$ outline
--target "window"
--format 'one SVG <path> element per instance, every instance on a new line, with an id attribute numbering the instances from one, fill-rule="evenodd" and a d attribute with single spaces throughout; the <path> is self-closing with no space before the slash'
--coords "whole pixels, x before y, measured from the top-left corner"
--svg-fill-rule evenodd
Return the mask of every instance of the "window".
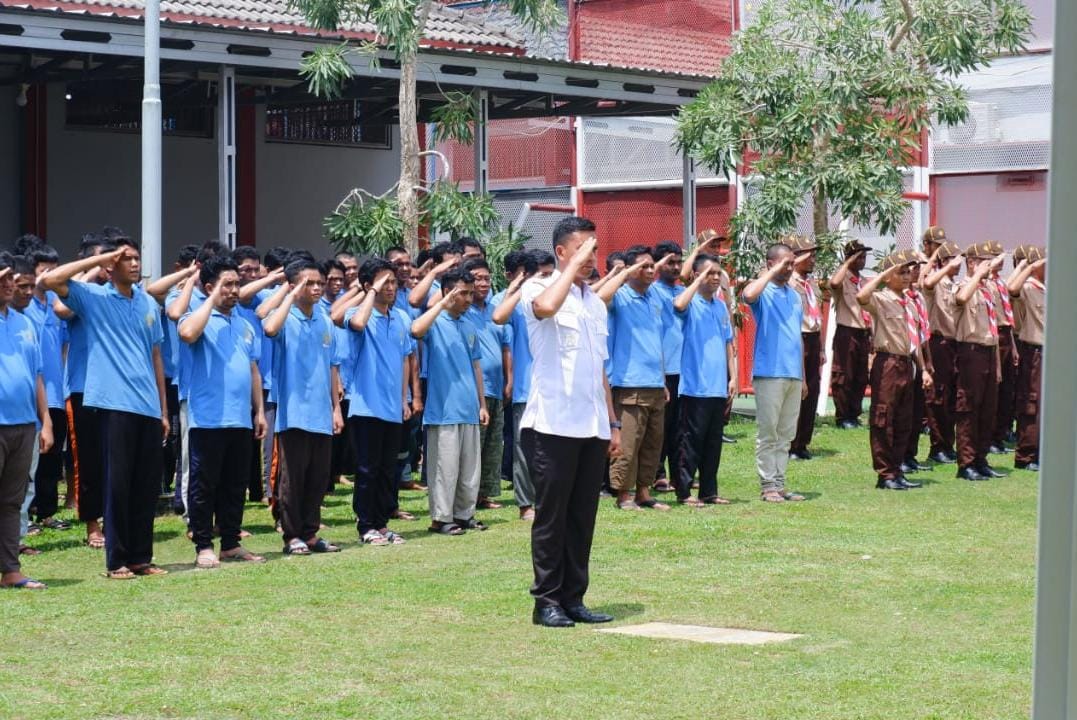
<path id="1" fill-rule="evenodd" d="M 141 128 L 142 85 L 140 80 L 73 81 L 66 85 L 65 120 L 66 128 L 127 133 L 139 133 Z M 214 136 L 215 98 L 209 93 L 206 82 L 187 81 L 176 83 L 162 83 L 162 130 L 165 135 L 210 138 Z"/>
<path id="2" fill-rule="evenodd" d="M 359 100 L 340 100 L 336 101 L 280 105 L 268 105 L 266 111 L 266 128 L 265 137 L 268 142 L 281 142 L 391 149 L 390 129 L 388 124 L 363 123 L 364 103 Z"/>

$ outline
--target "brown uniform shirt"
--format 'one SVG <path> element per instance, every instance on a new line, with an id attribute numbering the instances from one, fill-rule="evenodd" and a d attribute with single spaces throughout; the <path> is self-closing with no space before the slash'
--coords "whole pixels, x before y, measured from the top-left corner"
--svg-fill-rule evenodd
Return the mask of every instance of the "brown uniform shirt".
<path id="1" fill-rule="evenodd" d="M 952 278 L 944 277 L 933 289 L 921 288 L 921 292 L 927 301 L 930 327 L 932 332 L 937 332 L 946 338 L 952 339 L 956 337 L 956 329 L 957 319 L 960 309 L 954 298 L 955 290 L 955 284 Z"/>
<path id="2" fill-rule="evenodd" d="M 871 314 L 873 321 L 873 347 L 876 352 L 884 352 L 896 355 L 908 356 L 912 354 L 907 313 L 902 298 L 889 288 L 884 288 L 873 293 L 867 305 L 861 306 Z"/>
<path id="3" fill-rule="evenodd" d="M 998 346 L 998 336 L 991 333 L 987 303 L 979 287 L 968 301 L 965 305 L 958 305 L 958 313 L 956 327 L 956 339 L 960 342 L 972 343 L 987 346 Z M 955 287 L 955 295 L 964 284 Z M 994 292 L 988 287 L 992 295 L 992 305 Z M 963 282 L 971 282 L 968 278 Z"/>
<path id="4" fill-rule="evenodd" d="M 858 304 L 856 297 L 860 286 L 855 282 L 851 273 L 846 273 L 846 277 L 838 288 L 833 289 L 833 300 L 835 307 L 837 324 L 858 329 L 863 329 L 867 327 L 863 317 L 863 307 Z M 866 282 L 862 277 L 859 282 Z"/>
<path id="5" fill-rule="evenodd" d="M 1045 307 L 1045 289 L 1042 285 L 1030 278 L 1023 285 L 1020 292 L 1019 304 L 1021 319 L 1018 335 L 1019 339 L 1027 343 L 1042 346 L 1044 341 Z"/>
<path id="6" fill-rule="evenodd" d="M 790 283 L 800 295 L 803 309 L 801 332 L 806 333 L 820 332 L 822 324 L 821 293 L 815 279 L 810 276 L 805 278 L 798 273 L 794 272 Z M 811 284 L 813 302 L 809 301 L 806 284 Z M 815 312 L 810 312 L 810 306 L 815 308 Z"/>
<path id="7" fill-rule="evenodd" d="M 1004 281 L 1000 280 L 997 282 L 994 278 L 987 278 L 986 282 L 994 297 L 994 303 L 999 326 L 1011 326 L 1016 324 L 1016 316 L 1014 324 L 1007 320 L 1003 303 L 1003 296 L 1009 299 L 1009 293 L 1005 288 Z M 1003 283 L 1000 289 L 999 282 Z M 1013 314 L 1016 315 L 1016 310 Z"/>

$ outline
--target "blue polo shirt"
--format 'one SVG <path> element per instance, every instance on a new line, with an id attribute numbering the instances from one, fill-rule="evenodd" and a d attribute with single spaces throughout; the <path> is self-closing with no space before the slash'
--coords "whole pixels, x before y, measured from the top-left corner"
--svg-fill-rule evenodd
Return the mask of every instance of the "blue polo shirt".
<path id="1" fill-rule="evenodd" d="M 175 326 L 168 317 L 164 307 L 161 307 L 161 320 L 164 330 L 162 349 L 161 351 L 164 375 L 167 380 L 172 382 L 176 375 L 176 360 L 179 350 L 176 344 L 178 340 Z"/>
<path id="2" fill-rule="evenodd" d="M 424 425 L 478 424 L 480 407 L 472 362 L 482 359 L 477 329 L 465 314 L 455 320 L 447 311 L 441 311 L 424 339 L 428 373 L 427 396 L 423 417 Z"/>
<path id="3" fill-rule="evenodd" d="M 241 315 L 251 323 L 261 342 L 261 349 L 259 363 L 259 370 L 262 378 L 263 390 L 269 392 L 274 386 L 274 364 L 276 344 L 262 330 L 262 322 L 256 313 L 258 306 L 267 299 L 276 291 L 276 287 L 260 290 L 248 305 L 237 305 L 237 309 L 241 310 Z M 271 397 L 270 402 L 276 402 Z"/>
<path id="4" fill-rule="evenodd" d="M 49 409 L 64 409 L 64 366 L 62 350 L 64 334 L 64 322 L 55 314 L 52 304 L 56 296 L 51 291 L 46 294 L 45 300 L 41 301 L 33 297 L 24 314 L 33 322 L 40 341 L 44 381 Z"/>
<path id="5" fill-rule="evenodd" d="M 214 309 L 201 336 L 189 345 L 190 361 L 189 371 L 188 419 L 190 428 L 214 429 L 221 428 L 252 428 L 252 388 L 251 363 L 257 361 L 261 349 L 260 341 L 250 323 L 234 310 L 226 315 Z M 178 322 L 179 327 L 192 315 L 189 311 Z"/>
<path id="6" fill-rule="evenodd" d="M 609 376 L 610 386 L 628 388 L 665 388 L 665 372 L 663 360 L 662 315 L 662 302 L 653 285 L 642 294 L 638 293 L 627 284 L 618 289 L 609 308 L 609 321 L 612 347 Z"/>
<path id="7" fill-rule="evenodd" d="M 518 302 L 507 324 L 511 326 L 511 349 L 513 364 L 513 403 L 526 403 L 530 391 L 532 359 L 525 317 L 521 306 Z M 504 299 L 506 291 L 500 291 L 492 300 L 494 307 L 499 306 Z"/>
<path id="8" fill-rule="evenodd" d="M 662 301 L 662 341 L 666 375 L 677 375 L 681 373 L 681 367 L 682 349 L 684 340 L 683 321 L 674 310 L 673 303 L 674 299 L 685 291 L 682 285 L 668 285 L 659 280 L 653 284 L 652 288 Z"/>
<path id="9" fill-rule="evenodd" d="M 275 347 L 275 383 L 270 398 L 277 403 L 275 431 L 298 429 L 321 434 L 332 434 L 331 366 L 339 366 L 339 359 L 335 351 L 333 326 L 325 311 L 316 304 L 309 319 L 298 307 L 293 305 L 283 326 L 278 334 L 270 339 Z"/>
<path id="10" fill-rule="evenodd" d="M 480 365 L 482 369 L 485 397 L 500 400 L 504 399 L 504 368 L 502 352 L 503 348 L 511 348 L 511 328 L 507 325 L 497 325 L 492 318 L 494 306 L 488 302 L 482 309 L 473 304 L 465 314 L 478 331 L 480 354 Z"/>
<path id="11" fill-rule="evenodd" d="M 67 320 L 65 324 L 65 339 L 67 347 L 64 382 L 64 390 L 65 398 L 69 397 L 74 393 L 80 393 L 84 391 L 88 358 L 88 341 L 85 323 L 76 315 Z"/>
<path id="12" fill-rule="evenodd" d="M 351 329 L 350 322 L 359 308 L 349 309 L 345 315 L 347 332 L 354 361 L 349 394 L 349 416 L 372 417 L 391 423 L 403 423 L 402 391 L 404 380 L 404 362 L 406 357 L 415 351 L 415 342 L 410 333 L 410 317 L 394 305 L 384 315 L 375 306 L 363 332 Z"/>
<path id="13" fill-rule="evenodd" d="M 716 295 L 710 302 L 697 293 L 692 299 L 684 312 L 678 312 L 679 319 L 683 324 L 683 344 L 679 395 L 703 398 L 728 397 L 728 371 L 726 346 L 732 342 L 733 334 L 732 326 L 726 304 Z"/>
<path id="14" fill-rule="evenodd" d="M 177 386 L 180 400 L 185 400 L 189 397 L 190 381 L 191 351 L 190 346 L 180 340 L 178 333 L 178 324 L 167 317 L 166 313 L 166 334 L 173 337 L 165 343 L 171 343 L 173 348 L 173 367 L 172 384 Z M 201 288 L 195 287 L 193 291 L 188 305 L 187 312 L 195 312 L 205 301 L 207 296 Z M 178 287 L 172 288 L 166 297 L 165 304 L 166 309 L 182 293 Z"/>
<path id="15" fill-rule="evenodd" d="M 803 310 L 799 293 L 789 285 L 781 286 L 769 282 L 755 302 L 749 304 L 755 323 L 755 343 L 753 359 L 753 377 L 771 378 L 802 379 L 802 346 L 801 327 Z"/>
<path id="16" fill-rule="evenodd" d="M 8 306 L 5 311 L 0 311 L 0 426 L 20 425 L 39 422 L 36 406 L 36 379 L 44 371 L 39 341 L 32 320 Z"/>
<path id="17" fill-rule="evenodd" d="M 408 301 L 408 297 L 410 291 L 404 288 L 398 287 L 394 307 L 402 311 L 412 320 L 416 319 L 423 313 L 420 309 L 412 307 Z"/>
<path id="18" fill-rule="evenodd" d="M 69 281 L 69 293 L 65 303 L 80 316 L 85 325 L 89 348 L 83 401 L 86 406 L 131 413 L 158 418 L 162 413 L 152 360 L 152 350 L 164 341 L 158 303 L 139 286 L 133 287 L 131 299 L 120 294 L 111 283 L 100 285 Z"/>

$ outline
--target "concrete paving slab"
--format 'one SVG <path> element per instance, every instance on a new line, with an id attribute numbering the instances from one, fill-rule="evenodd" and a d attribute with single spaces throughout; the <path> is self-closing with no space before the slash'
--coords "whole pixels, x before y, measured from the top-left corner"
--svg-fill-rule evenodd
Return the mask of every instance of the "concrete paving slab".
<path id="1" fill-rule="evenodd" d="M 629 635 L 659 639 L 684 640 L 703 643 L 737 645 L 760 645 L 769 643 L 789 641 L 803 636 L 798 634 L 690 625 L 656 622 L 644 624 L 603 628 L 599 632 Z"/>

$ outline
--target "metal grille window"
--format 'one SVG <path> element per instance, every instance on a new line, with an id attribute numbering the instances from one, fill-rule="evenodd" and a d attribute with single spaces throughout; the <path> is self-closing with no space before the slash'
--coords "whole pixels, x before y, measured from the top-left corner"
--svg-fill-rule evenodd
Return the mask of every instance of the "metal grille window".
<path id="1" fill-rule="evenodd" d="M 675 122 L 672 118 L 583 118 L 581 122 L 580 144 L 581 155 L 579 184 L 584 190 L 595 190 L 637 187 L 664 187 L 681 186 L 684 161 L 673 145 Z M 696 172 L 701 184 L 724 184 L 727 180 L 700 166 Z"/>
<path id="2" fill-rule="evenodd" d="M 266 141 L 329 145 L 371 147 L 389 149 L 391 145 L 389 126 L 381 124 L 369 124 L 362 122 L 362 105 L 360 100 L 342 100 L 336 101 L 266 106 Z"/>
<path id="3" fill-rule="evenodd" d="M 488 127 L 489 155 L 489 187 L 495 190 L 570 186 L 573 145 L 570 119 L 562 117 L 505 120 L 490 120 Z M 434 124 L 428 126 L 428 147 L 432 147 L 445 155 L 450 162 L 452 179 L 459 182 L 462 190 L 472 190 L 474 181 L 474 147 L 454 142 L 433 143 Z M 433 177 L 435 171 L 441 173 L 444 169 L 433 167 L 435 160 L 429 160 L 428 177 Z"/>

